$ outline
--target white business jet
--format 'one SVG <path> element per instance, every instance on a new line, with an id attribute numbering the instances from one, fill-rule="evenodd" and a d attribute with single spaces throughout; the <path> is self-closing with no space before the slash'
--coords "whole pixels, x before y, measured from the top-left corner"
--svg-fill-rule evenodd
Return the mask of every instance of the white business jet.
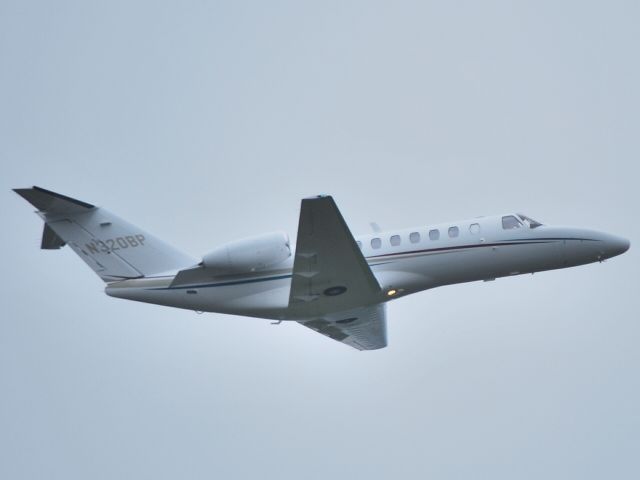
<path id="1" fill-rule="evenodd" d="M 385 305 L 388 301 L 434 287 L 569 267 L 600 261 L 624 253 L 631 246 L 627 239 L 587 229 L 546 226 L 525 215 L 510 213 L 390 232 L 379 232 L 354 238 L 331 196 L 319 196 L 302 200 L 295 248 L 285 233 L 268 233 L 226 244 L 196 260 L 101 208 L 35 186 L 14 190 L 33 205 L 44 222 L 41 249 L 58 249 L 66 244 L 95 271 L 106 284 L 106 293 L 114 297 L 204 312 L 214 312 L 297 322 L 324 335 L 361 350 L 379 349 L 387 345 Z"/>

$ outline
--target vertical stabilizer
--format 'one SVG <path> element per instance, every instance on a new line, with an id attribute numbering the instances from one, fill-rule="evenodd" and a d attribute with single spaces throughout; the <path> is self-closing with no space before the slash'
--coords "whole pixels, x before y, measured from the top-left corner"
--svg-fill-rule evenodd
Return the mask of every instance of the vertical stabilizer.
<path id="1" fill-rule="evenodd" d="M 101 208 L 36 186 L 14 190 L 38 209 L 38 213 L 45 223 L 42 239 L 41 249 L 58 249 L 67 245 L 106 282 L 153 275 L 185 268 L 195 265 L 197 260 L 183 253 L 148 233 Z"/>

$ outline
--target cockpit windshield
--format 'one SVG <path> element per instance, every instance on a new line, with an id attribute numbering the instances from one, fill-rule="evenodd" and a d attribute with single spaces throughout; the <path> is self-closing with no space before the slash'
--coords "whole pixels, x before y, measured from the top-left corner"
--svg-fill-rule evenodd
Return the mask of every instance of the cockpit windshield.
<path id="1" fill-rule="evenodd" d="M 527 216 L 522 214 L 518 214 L 518 216 L 529 228 L 533 229 L 542 226 L 543 224 Z"/>

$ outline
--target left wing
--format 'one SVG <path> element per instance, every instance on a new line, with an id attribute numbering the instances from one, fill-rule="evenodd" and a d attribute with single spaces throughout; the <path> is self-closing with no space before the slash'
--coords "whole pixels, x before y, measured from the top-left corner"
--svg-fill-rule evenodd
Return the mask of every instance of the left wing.
<path id="1" fill-rule="evenodd" d="M 363 306 L 378 304 L 383 299 L 379 285 L 360 249 L 357 245 L 334 201 L 330 196 L 302 199 L 293 269 L 289 302 L 290 317 L 306 318 L 321 317 L 328 313 L 344 311 Z"/>
<path id="2" fill-rule="evenodd" d="M 386 303 L 324 315 L 320 318 L 298 322 L 303 325 L 326 336 L 360 350 L 373 350 L 387 347 L 386 318 Z"/>

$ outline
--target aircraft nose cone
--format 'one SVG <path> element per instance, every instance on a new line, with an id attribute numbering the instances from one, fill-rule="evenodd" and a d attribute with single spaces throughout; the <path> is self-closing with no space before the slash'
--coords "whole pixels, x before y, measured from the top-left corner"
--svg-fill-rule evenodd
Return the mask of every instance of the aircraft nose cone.
<path id="1" fill-rule="evenodd" d="M 609 258 L 625 253 L 630 247 L 630 241 L 624 238 L 615 236 L 610 236 L 606 241 L 606 257 Z"/>

